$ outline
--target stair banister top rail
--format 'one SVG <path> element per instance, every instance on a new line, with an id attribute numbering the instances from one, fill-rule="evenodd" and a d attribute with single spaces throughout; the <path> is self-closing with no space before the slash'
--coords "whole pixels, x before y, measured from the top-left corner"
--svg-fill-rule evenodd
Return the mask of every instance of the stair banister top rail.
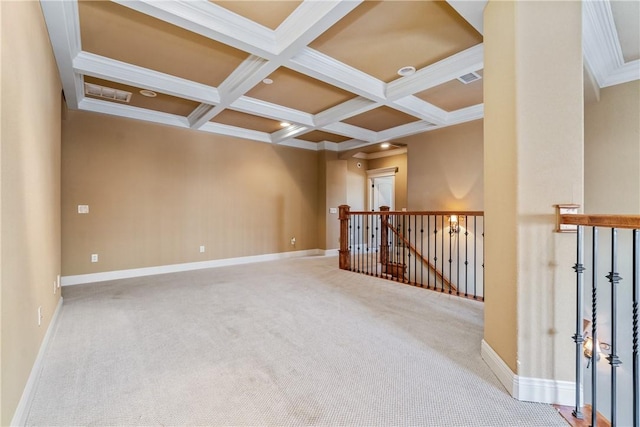
<path id="1" fill-rule="evenodd" d="M 580 214 L 560 214 L 560 223 L 567 225 L 597 226 L 613 228 L 640 229 L 640 215 L 626 215 Z"/>
<path id="2" fill-rule="evenodd" d="M 461 211 L 452 210 L 448 211 L 384 211 L 385 214 L 396 215 L 442 215 L 477 216 L 483 216 L 485 212 L 481 211 Z M 381 211 L 350 211 L 349 214 L 354 215 L 380 215 Z"/>

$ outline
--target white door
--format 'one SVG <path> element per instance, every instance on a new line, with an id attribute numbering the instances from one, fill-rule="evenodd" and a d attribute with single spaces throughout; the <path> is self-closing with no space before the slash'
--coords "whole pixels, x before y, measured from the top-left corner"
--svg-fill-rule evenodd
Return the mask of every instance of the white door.
<path id="1" fill-rule="evenodd" d="M 370 178 L 371 187 L 370 200 L 370 210 L 374 211 L 378 211 L 381 206 L 388 206 L 392 212 L 395 208 L 394 203 L 394 184 L 395 176 L 381 176 L 379 177 L 374 177 Z"/>

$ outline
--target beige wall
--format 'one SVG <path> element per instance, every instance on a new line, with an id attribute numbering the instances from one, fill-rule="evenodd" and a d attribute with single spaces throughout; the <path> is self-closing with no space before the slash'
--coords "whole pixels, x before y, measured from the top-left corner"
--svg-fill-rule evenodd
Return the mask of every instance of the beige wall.
<path id="1" fill-rule="evenodd" d="M 408 164 L 408 210 L 483 210 L 484 191 L 483 182 L 483 120 L 474 121 L 406 138 L 401 141 L 407 144 L 409 149 Z"/>
<path id="2" fill-rule="evenodd" d="M 0 170 L 1 188 L 0 228 L 2 232 L 0 255 L 1 335 L 0 343 L 1 351 L 0 423 L 7 426 L 11 421 L 59 299 L 59 289 L 54 296 L 53 285 L 60 271 L 60 112 L 61 88 L 39 2 L 0 2 L 1 14 L 1 53 L 2 63 L 1 96 L 2 101 Z M 41 327 L 37 323 L 37 307 L 42 307 L 43 319 Z"/>
<path id="3" fill-rule="evenodd" d="M 407 208 L 407 197 L 408 167 L 407 153 L 403 154 L 375 159 L 370 159 L 368 162 L 368 169 L 371 170 L 383 168 L 396 167 L 398 168 L 395 178 L 395 209 L 399 211 L 403 208 Z"/>
<path id="4" fill-rule="evenodd" d="M 485 305 L 485 339 L 514 372 L 520 376 L 571 381 L 573 377 L 571 334 L 576 314 L 566 308 L 575 305 L 574 280 L 570 267 L 574 262 L 574 236 L 554 233 L 553 205 L 559 203 L 583 203 L 583 73 L 581 31 L 581 4 L 577 2 L 508 2 L 490 1 L 485 10 L 484 138 L 486 238 L 485 243 L 485 281 L 488 295 Z"/>
<path id="5" fill-rule="evenodd" d="M 585 213 L 604 214 L 640 214 L 640 80 L 624 84 L 600 89 L 600 101 L 587 104 L 585 108 L 585 202 L 584 209 Z"/>
<path id="6" fill-rule="evenodd" d="M 63 275 L 72 275 L 318 248 L 317 218 L 318 204 L 318 153 L 309 151 L 260 143 L 85 112 L 70 111 L 63 125 L 62 179 Z M 77 214 L 79 204 L 89 205 L 90 214 Z M 90 255 L 99 254 L 99 263 L 90 263 Z M 289 245 L 292 237 L 296 238 L 296 247 Z M 198 252 L 201 245 L 206 247 L 205 253 Z"/>

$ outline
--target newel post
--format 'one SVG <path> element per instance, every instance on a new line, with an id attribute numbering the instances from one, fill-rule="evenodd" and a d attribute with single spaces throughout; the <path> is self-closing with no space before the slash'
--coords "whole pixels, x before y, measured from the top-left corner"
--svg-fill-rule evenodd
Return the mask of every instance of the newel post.
<path id="1" fill-rule="evenodd" d="M 339 208 L 340 234 L 339 264 L 339 268 L 345 270 L 351 270 L 350 262 L 349 237 L 349 221 L 350 205 L 340 205 Z"/>
<path id="2" fill-rule="evenodd" d="M 388 237 L 388 222 L 390 207 L 388 206 L 380 206 L 381 216 L 381 223 L 380 246 L 380 261 L 381 265 L 386 266 L 388 263 L 389 256 Z"/>

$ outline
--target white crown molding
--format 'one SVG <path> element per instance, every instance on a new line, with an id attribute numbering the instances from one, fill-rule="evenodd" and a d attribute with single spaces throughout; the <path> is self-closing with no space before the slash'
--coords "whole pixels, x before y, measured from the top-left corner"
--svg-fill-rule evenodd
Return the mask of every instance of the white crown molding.
<path id="1" fill-rule="evenodd" d="M 358 154 L 353 156 L 355 157 L 358 155 L 363 155 L 357 157 L 363 159 L 370 160 L 389 157 L 405 154 L 408 152 L 408 149 L 405 147 L 398 148 L 379 152 L 369 153 L 356 153 Z"/>
<path id="2" fill-rule="evenodd" d="M 640 60 L 625 63 L 616 29 L 610 2 L 607 0 L 582 2 L 583 24 L 583 49 L 585 62 L 600 88 L 616 85 L 640 79 Z"/>
<path id="3" fill-rule="evenodd" d="M 378 142 L 390 141 L 391 140 L 412 135 L 419 133 L 422 133 L 429 130 L 435 126 L 433 123 L 421 121 L 416 121 L 379 132 L 378 135 Z"/>
<path id="4" fill-rule="evenodd" d="M 231 109 L 242 112 L 281 121 L 286 121 L 290 123 L 295 123 L 310 127 L 314 126 L 313 115 L 308 113 L 271 103 L 246 96 L 242 96 L 233 102 L 230 106 Z"/>
<path id="5" fill-rule="evenodd" d="M 323 141 L 317 144 L 317 151 L 325 150 L 324 151 L 340 152 L 341 150 L 340 148 L 341 144 L 328 141 Z"/>
<path id="6" fill-rule="evenodd" d="M 394 102 L 388 104 L 396 109 L 426 121 L 436 124 L 443 124 L 447 121 L 449 113 L 442 109 L 419 98 L 412 95 L 410 95 L 403 98 L 398 99 Z"/>
<path id="7" fill-rule="evenodd" d="M 270 134 L 264 132 L 242 128 L 213 122 L 208 122 L 198 128 L 198 130 L 215 134 L 229 136 L 261 142 L 272 143 Z"/>
<path id="8" fill-rule="evenodd" d="M 318 51 L 307 47 L 303 49 L 295 55 L 285 64 L 287 67 L 304 74 L 343 89 L 354 93 L 377 102 L 383 102 L 386 100 L 385 93 L 385 83 L 369 75 Z"/>
<path id="9" fill-rule="evenodd" d="M 73 60 L 81 51 L 79 15 L 76 1 L 41 1 L 41 5 L 60 75 L 62 85 L 68 107 L 75 110 L 84 94 L 83 79 L 73 69 Z"/>
<path id="10" fill-rule="evenodd" d="M 341 122 L 336 122 L 322 127 L 322 130 L 358 140 L 373 142 L 377 141 L 378 137 L 378 133 L 377 132 Z"/>
<path id="11" fill-rule="evenodd" d="M 173 126 L 183 128 L 189 128 L 189 124 L 186 117 L 130 106 L 108 101 L 104 101 L 85 97 L 80 101 L 78 106 L 80 110 L 95 112 L 128 118 L 151 122 Z"/>
<path id="12" fill-rule="evenodd" d="M 356 97 L 316 114 L 314 118 L 314 122 L 316 126 L 321 127 L 334 122 L 338 122 L 343 120 L 374 109 L 381 105 L 364 97 Z"/>
<path id="13" fill-rule="evenodd" d="M 487 0 L 477 0 L 473 1 L 465 0 L 447 0 L 447 3 L 451 6 L 477 31 L 483 36 L 483 15 L 484 9 L 487 3 Z"/>
<path id="14" fill-rule="evenodd" d="M 319 143 L 312 142 L 301 140 L 295 138 L 292 138 L 277 144 L 277 145 L 303 149 L 313 151 L 319 151 Z"/>
<path id="15" fill-rule="evenodd" d="M 346 0 L 330 1 L 327 0 L 323 1 L 304 1 L 280 24 L 275 33 L 277 54 L 281 54 L 288 50 L 297 52 L 308 44 L 340 20 L 359 5 L 364 0 Z"/>
<path id="16" fill-rule="evenodd" d="M 202 124 L 199 124 L 203 117 L 211 115 L 211 111 L 215 108 L 213 105 L 205 104 L 201 104 L 192 111 L 187 118 L 190 128 L 195 129 L 202 126 Z"/>
<path id="17" fill-rule="evenodd" d="M 87 52 L 82 51 L 73 59 L 73 67 L 76 72 L 120 83 L 152 90 L 166 94 L 209 104 L 215 104 L 220 102 L 220 96 L 216 88 L 167 74 L 148 69 Z"/>
<path id="18" fill-rule="evenodd" d="M 412 75 L 394 80 L 387 85 L 386 96 L 388 100 L 392 101 L 434 87 L 468 73 L 480 70 L 484 67 L 484 51 L 483 44 L 481 43 L 421 69 Z"/>
<path id="19" fill-rule="evenodd" d="M 152 0 L 113 0 L 119 4 L 211 39 L 264 58 L 270 59 L 274 57 L 277 49 L 275 32 L 267 28 L 213 3 L 203 0 L 156 1 Z"/>
<path id="20" fill-rule="evenodd" d="M 293 124 L 271 134 L 271 139 L 273 143 L 278 144 L 285 141 L 290 138 L 294 138 L 298 136 L 309 132 L 314 129 L 309 127 Z"/>
<path id="21" fill-rule="evenodd" d="M 446 125 L 451 125 L 463 123 L 483 118 L 484 116 L 484 104 L 479 104 L 453 111 L 449 113 L 447 118 Z"/>

